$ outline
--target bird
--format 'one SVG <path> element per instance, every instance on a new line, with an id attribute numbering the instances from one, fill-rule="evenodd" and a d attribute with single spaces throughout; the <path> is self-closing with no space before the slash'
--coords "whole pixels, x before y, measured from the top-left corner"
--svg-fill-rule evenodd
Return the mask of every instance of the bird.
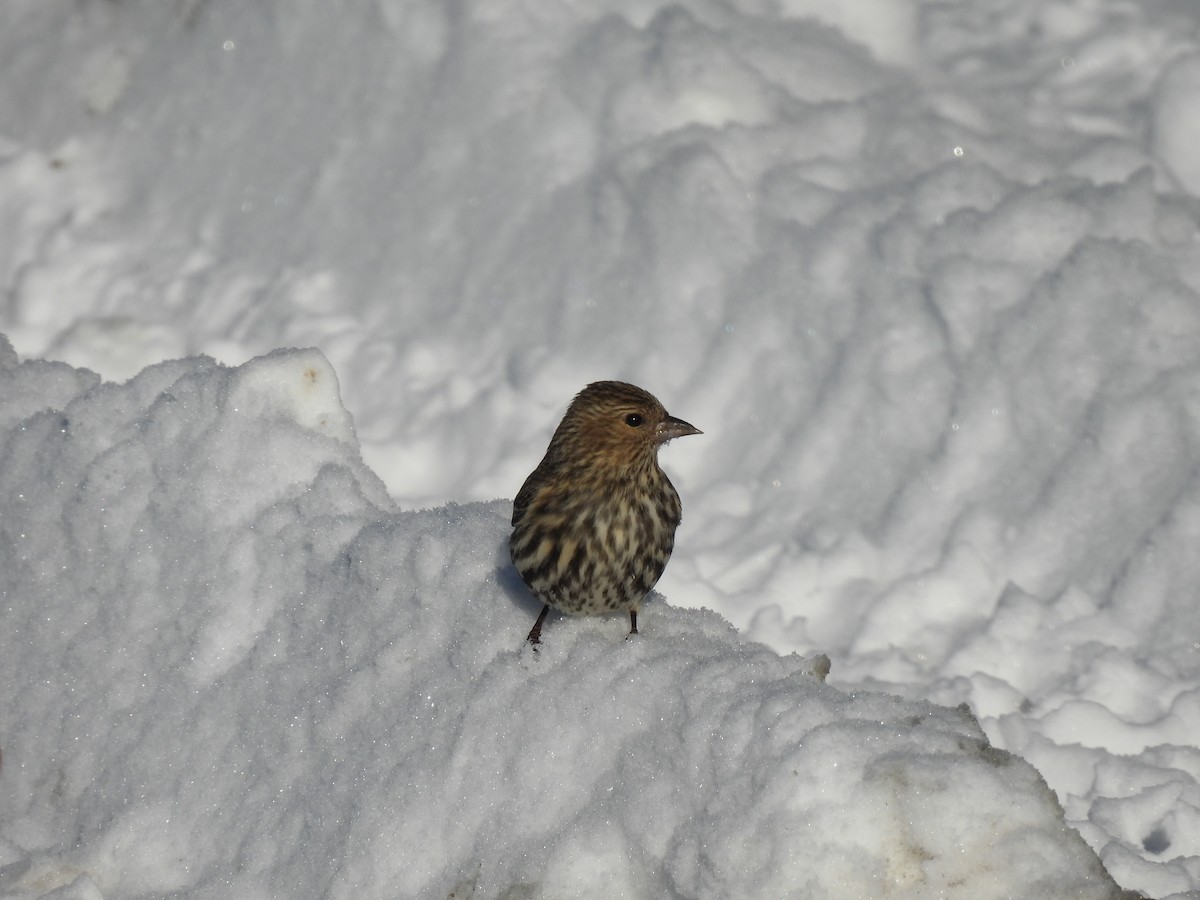
<path id="1" fill-rule="evenodd" d="M 703 433 L 684 420 L 671 416 L 654 396 L 642 388 L 620 381 L 600 381 L 589 384 L 574 397 L 551 439 L 543 459 L 524 482 L 514 501 L 509 547 L 512 563 L 535 598 L 545 604 L 526 640 L 537 650 L 543 624 L 550 608 L 572 615 L 597 615 L 625 610 L 630 616 L 630 636 L 638 633 L 637 616 L 640 604 L 659 579 L 673 550 L 675 532 L 681 520 L 681 503 L 676 490 L 658 463 L 657 450 L 671 439 Z"/>

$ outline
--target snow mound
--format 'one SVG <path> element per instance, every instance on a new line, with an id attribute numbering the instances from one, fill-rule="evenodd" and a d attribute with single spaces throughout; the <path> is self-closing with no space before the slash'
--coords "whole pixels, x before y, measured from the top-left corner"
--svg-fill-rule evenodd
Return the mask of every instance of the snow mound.
<path id="1" fill-rule="evenodd" d="M 0 893 L 13 897 L 508 897 L 938 897 L 1112 898 L 1120 895 L 1033 767 L 989 744 L 970 712 L 873 692 L 844 693 L 822 682 L 828 660 L 781 655 L 741 637 L 716 613 L 650 602 L 636 640 L 615 619 L 551 620 L 540 654 L 521 641 L 536 609 L 506 560 L 507 500 L 398 513 L 361 457 L 331 369 L 317 351 L 291 349 L 229 369 L 203 357 L 162 363 L 117 386 L 61 364 L 6 361 L 0 372 L 0 588 L 8 636 L 0 670 L 8 700 L 0 706 Z"/>

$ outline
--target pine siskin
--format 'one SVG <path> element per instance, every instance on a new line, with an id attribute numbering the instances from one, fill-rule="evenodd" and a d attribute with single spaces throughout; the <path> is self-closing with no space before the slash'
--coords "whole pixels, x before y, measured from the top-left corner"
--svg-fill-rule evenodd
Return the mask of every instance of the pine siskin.
<path id="1" fill-rule="evenodd" d="M 641 388 L 615 380 L 592 383 L 575 397 L 554 434 L 543 460 L 525 481 L 514 502 L 509 552 L 515 567 L 536 598 L 546 604 L 526 640 L 536 646 L 549 608 L 573 615 L 596 615 L 623 609 L 629 611 L 632 635 L 637 633 L 637 612 L 641 602 L 659 579 L 672 552 L 675 531 L 682 517 L 679 496 L 657 462 L 657 449 L 672 438 L 702 433 L 690 424 L 669 415 L 657 399 Z"/>

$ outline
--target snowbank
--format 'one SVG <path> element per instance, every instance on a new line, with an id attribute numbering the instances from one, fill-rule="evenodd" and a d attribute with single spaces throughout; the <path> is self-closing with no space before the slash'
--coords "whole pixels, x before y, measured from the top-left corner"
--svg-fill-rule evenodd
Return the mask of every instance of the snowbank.
<path id="1" fill-rule="evenodd" d="M 522 644 L 535 607 L 505 558 L 509 501 L 398 513 L 362 460 L 331 369 L 317 351 L 281 351 L 231 370 L 202 357 L 163 363 L 118 386 L 60 364 L 6 360 L 0 375 L 0 574 L 6 630 L 0 675 L 8 699 L 0 708 L 0 892 L 13 897 L 437 897 L 934 897 L 1114 898 L 1119 893 L 1032 766 L 990 745 L 970 713 L 873 692 L 845 693 L 823 683 L 827 660 L 781 655 L 742 638 L 716 614 L 651 602 L 638 640 L 613 619 L 552 621 L 540 654 Z"/>

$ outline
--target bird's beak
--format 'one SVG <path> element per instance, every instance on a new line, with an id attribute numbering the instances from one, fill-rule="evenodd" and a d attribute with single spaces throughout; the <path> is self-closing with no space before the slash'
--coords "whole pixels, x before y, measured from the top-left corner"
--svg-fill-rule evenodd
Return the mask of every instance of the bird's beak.
<path id="1" fill-rule="evenodd" d="M 687 422 L 669 415 L 656 427 L 655 436 L 659 443 L 664 443 L 672 439 L 683 436 L 702 434 L 704 433 Z"/>

